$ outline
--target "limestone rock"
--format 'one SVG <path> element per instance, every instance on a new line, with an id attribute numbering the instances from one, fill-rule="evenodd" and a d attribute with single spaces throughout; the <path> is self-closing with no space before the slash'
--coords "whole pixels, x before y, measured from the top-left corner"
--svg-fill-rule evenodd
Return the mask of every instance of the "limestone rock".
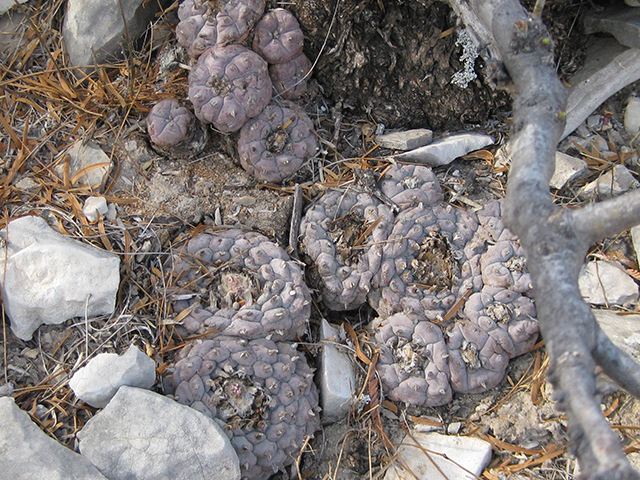
<path id="1" fill-rule="evenodd" d="M 443 480 L 447 479 L 472 480 L 478 478 L 491 459 L 492 451 L 491 444 L 483 440 L 472 437 L 442 435 L 438 433 L 425 433 L 415 431 L 405 437 L 398 451 L 400 461 L 394 463 L 385 476 L 385 480 L 403 480 L 416 479 Z M 406 470 L 400 465 L 407 466 Z M 416 445 L 416 440 L 420 446 Z"/>
<path id="2" fill-rule="evenodd" d="M 133 43 L 148 27 L 158 10 L 158 2 L 149 2 L 142 0 L 69 0 L 63 26 L 63 38 L 71 65 L 77 67 L 88 67 L 84 70 L 91 73 L 95 68 L 95 64 L 101 64 L 116 58 L 122 58 L 122 52 L 127 51 L 127 43 Z"/>
<path id="3" fill-rule="evenodd" d="M 338 421 L 347 415 L 357 392 L 355 391 L 356 383 L 355 369 L 348 355 L 332 344 L 338 341 L 339 332 L 324 319 L 322 319 L 321 328 L 321 336 L 323 343 L 321 358 L 321 366 L 319 372 L 322 414 L 322 420 L 325 425 Z"/>
<path id="4" fill-rule="evenodd" d="M 77 397 L 95 408 L 101 408 L 105 407 L 121 386 L 125 385 L 147 389 L 151 388 L 155 382 L 155 362 L 132 344 L 124 355 L 120 356 L 113 353 L 103 353 L 90 360 L 87 365 L 76 372 L 68 383 Z"/>
<path id="5" fill-rule="evenodd" d="M 434 167 L 448 164 L 457 158 L 492 144 L 494 140 L 491 136 L 483 134 L 471 133 L 463 133 L 441 138 L 428 145 L 394 156 L 395 160 L 414 162 L 428 165 Z"/>
<path id="6" fill-rule="evenodd" d="M 12 397 L 0 397 L 0 464 L 0 469 L 3 478 L 15 480 L 31 480 L 36 479 L 59 480 L 75 479 L 90 480 L 106 480 L 104 476 L 85 458 L 60 444 L 48 436 L 32 421 L 27 413 L 19 408 Z"/>
<path id="7" fill-rule="evenodd" d="M 630 47 L 636 48 L 640 48 L 640 12 L 636 10 L 621 6 L 607 8 L 602 11 L 598 11 L 594 9 L 582 16 L 582 21 L 584 33 L 588 35 L 599 32 L 604 32 L 613 35 L 620 44 Z"/>
<path id="8" fill-rule="evenodd" d="M 73 317 L 108 315 L 114 312 L 116 294 L 119 284 L 119 258 L 115 255 L 62 235 L 50 228 L 42 218 L 26 216 L 13 220 L 0 233 L 0 238 L 7 242 L 6 270 L 4 274 L 3 297 L 5 310 L 11 321 L 11 329 L 18 338 L 29 340 L 36 329 L 43 324 L 59 324 Z M 1 265 L 5 265 L 3 251 L 0 255 Z"/>
<path id="9" fill-rule="evenodd" d="M 614 311 L 609 310 L 593 309 L 592 311 L 601 328 L 608 337 L 620 348 L 637 360 L 640 360 L 640 315 L 636 314 L 630 315 L 619 315 Z"/>
<path id="10" fill-rule="evenodd" d="M 584 199 L 595 198 L 599 199 L 608 198 L 620 195 L 638 186 L 638 182 L 624 165 L 618 164 L 610 170 L 602 175 L 596 180 L 584 186 L 580 191 L 579 196 Z"/>
<path id="11" fill-rule="evenodd" d="M 83 207 L 83 212 L 88 221 L 92 223 L 97 221 L 100 215 L 105 216 L 109 210 L 107 203 L 106 197 L 99 197 L 93 196 L 87 198 Z"/>
<path id="12" fill-rule="evenodd" d="M 556 189 L 560 189 L 573 180 L 578 177 L 588 169 L 588 165 L 585 161 L 561 152 L 556 152 L 555 158 L 556 162 L 555 171 L 553 176 L 550 181 L 550 186 Z"/>
<path id="13" fill-rule="evenodd" d="M 625 111 L 624 116 L 624 126 L 627 133 L 632 136 L 636 135 L 640 129 L 640 98 L 633 96 L 629 98 Z"/>
<path id="14" fill-rule="evenodd" d="M 1 15 L 7 12 L 13 8 L 16 4 L 20 4 L 25 3 L 29 0 L 0 0 L 0 15 Z"/>
<path id="15" fill-rule="evenodd" d="M 408 150 L 412 150 L 429 144 L 432 140 L 433 136 L 433 132 L 428 129 L 414 129 L 412 130 L 388 133 L 376 136 L 376 142 L 380 143 L 382 147 L 390 149 L 407 151 Z"/>
<path id="16" fill-rule="evenodd" d="M 92 142 L 84 144 L 78 142 L 71 147 L 68 151 L 69 159 L 69 180 L 73 179 L 76 174 L 82 170 L 87 169 L 86 173 L 82 174 L 74 183 L 74 187 L 80 184 L 84 185 L 98 187 L 102 185 L 103 181 L 109 170 L 111 163 L 109 158 L 101 148 Z M 65 166 L 63 162 L 55 168 L 56 174 L 63 178 Z"/>
<path id="17" fill-rule="evenodd" d="M 623 270 L 613 262 L 603 261 L 590 261 L 581 270 L 578 283 L 582 296 L 586 302 L 596 305 L 623 305 L 629 302 L 633 302 L 638 299 L 639 291 L 638 286 L 632 278 Z"/>
<path id="18" fill-rule="evenodd" d="M 640 49 L 623 47 L 613 38 L 597 38 L 589 48 L 584 66 L 570 79 L 571 85 L 567 101 L 566 124 L 562 139 L 571 133 L 608 98 L 619 90 L 640 78 Z"/>
<path id="19" fill-rule="evenodd" d="M 636 260 L 640 262 L 640 225 L 638 225 L 632 228 L 631 229 L 631 236 L 634 249 L 634 250 L 636 254 Z"/>
<path id="20" fill-rule="evenodd" d="M 106 408 L 91 418 L 77 436 L 80 441 L 80 450 L 108 479 L 168 480 L 240 480 L 240 470 L 237 456 L 227 436 L 212 419 L 192 408 L 181 405 L 169 398 L 147 390 L 122 386 Z"/>

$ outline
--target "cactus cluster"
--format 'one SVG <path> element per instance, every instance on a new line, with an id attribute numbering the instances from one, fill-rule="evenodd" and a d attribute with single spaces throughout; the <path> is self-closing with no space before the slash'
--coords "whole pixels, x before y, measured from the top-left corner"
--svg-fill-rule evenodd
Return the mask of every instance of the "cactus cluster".
<path id="1" fill-rule="evenodd" d="M 509 359 L 525 352 L 534 345 L 538 332 L 533 301 L 526 294 L 532 287 L 520 244 L 501 222 L 500 202 L 491 202 L 476 214 L 459 209 L 443 201 L 441 189 L 434 174 L 427 166 L 396 166 L 390 167 L 379 182 L 379 194 L 353 186 L 330 190 L 307 211 L 301 225 L 302 247 L 309 265 L 309 279 L 320 293 L 327 308 L 334 310 L 354 309 L 368 301 L 380 316 L 369 325 L 373 338 L 381 349 L 377 367 L 384 391 L 390 399 L 414 405 L 438 406 L 449 402 L 453 392 L 478 393 L 496 385 L 504 376 Z"/>
<path id="2" fill-rule="evenodd" d="M 239 456 L 243 479 L 265 479 L 295 460 L 306 438 L 319 428 L 318 396 L 311 371 L 304 356 L 291 341 L 304 334 L 310 314 L 310 295 L 299 266 L 291 260 L 285 251 L 259 233 L 230 229 L 203 232 L 189 240 L 173 262 L 172 268 L 178 289 L 174 293 L 173 309 L 182 319 L 178 330 L 184 337 L 198 336 L 180 351 L 165 383 L 167 393 L 172 394 L 177 401 L 197 409 L 215 419 L 228 434 Z"/>
<path id="3" fill-rule="evenodd" d="M 189 98 L 199 121 L 224 133 L 236 133 L 251 119 L 255 119 L 240 137 L 241 165 L 261 181 L 278 183 L 291 175 L 307 160 L 315 154 L 317 146 L 312 122 L 301 109 L 295 108 L 296 119 L 290 120 L 292 107 L 280 99 L 293 100 L 300 98 L 306 90 L 306 79 L 311 69 L 311 63 L 303 52 L 303 33 L 295 17 L 286 9 L 277 8 L 265 13 L 266 0 L 224 0 L 213 2 L 202 0 L 183 0 L 178 9 L 179 22 L 176 28 L 176 37 L 194 63 L 189 74 Z M 151 142 L 164 154 L 172 155 L 173 151 L 162 148 L 163 137 L 150 135 Z M 272 137 L 282 131 L 286 139 L 274 143 Z M 157 116 L 152 112 L 146 121 L 151 125 Z M 265 113 L 261 115 L 276 93 L 276 100 Z M 242 44 L 250 41 L 253 50 Z M 286 118 L 281 124 L 276 122 L 276 118 Z"/>

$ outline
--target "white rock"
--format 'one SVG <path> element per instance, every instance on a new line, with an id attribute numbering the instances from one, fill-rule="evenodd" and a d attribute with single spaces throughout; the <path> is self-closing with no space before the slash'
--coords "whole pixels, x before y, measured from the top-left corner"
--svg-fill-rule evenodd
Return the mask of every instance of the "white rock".
<path id="1" fill-rule="evenodd" d="M 381 144 L 381 146 L 385 148 L 405 151 L 415 149 L 429 144 L 432 140 L 433 136 L 433 132 L 428 129 L 415 129 L 406 131 L 386 133 L 376 137 L 376 142 Z"/>
<path id="2" fill-rule="evenodd" d="M 92 223 L 97 221 L 99 216 L 100 215 L 104 216 L 108 212 L 108 208 L 107 201 L 105 197 L 101 197 L 91 196 L 86 199 L 83 208 L 83 212 L 88 221 Z"/>
<path id="3" fill-rule="evenodd" d="M 143 0 L 69 0 L 63 26 L 63 38 L 71 66 L 82 67 L 113 61 L 113 57 L 122 58 L 122 52 L 127 51 L 126 42 L 134 42 L 148 28 L 158 9 L 159 2 L 147 2 Z M 86 71 L 93 71 L 92 67 Z"/>
<path id="4" fill-rule="evenodd" d="M 588 50 L 584 66 L 570 79 L 571 85 L 567 101 L 566 120 L 566 126 L 561 138 L 564 138 L 572 132 L 608 98 L 621 89 L 640 78 L 640 49 L 623 47 L 614 38 L 596 38 Z"/>
<path id="5" fill-rule="evenodd" d="M 90 419 L 77 435 L 81 453 L 87 458 L 109 479 L 162 480 L 240 480 L 240 471 L 238 457 L 227 436 L 214 420 L 192 408 L 180 404 L 169 398 L 147 390 L 123 386 L 104 409 Z"/>
<path id="6" fill-rule="evenodd" d="M 434 433 L 413 432 L 404 438 L 398 452 L 401 461 L 396 461 L 385 476 L 385 480 L 454 480 L 476 480 L 491 460 L 492 448 L 490 443 L 475 437 L 451 436 Z M 406 471 L 400 464 L 407 466 Z M 416 440 L 422 448 L 416 446 Z"/>
<path id="7" fill-rule="evenodd" d="M 110 168 L 111 163 L 109 158 L 103 150 L 98 146 L 91 142 L 83 145 L 80 141 L 71 147 L 67 152 L 69 156 L 69 181 L 80 171 L 89 168 L 84 175 L 81 175 L 73 185 L 100 186 L 103 182 Z M 64 161 L 55 168 L 56 174 L 63 178 L 65 166 Z"/>
<path id="8" fill-rule="evenodd" d="M 78 370 L 69 381 L 69 385 L 77 397 L 95 408 L 101 408 L 105 407 L 121 386 L 125 385 L 147 389 L 151 388 L 155 382 L 155 361 L 138 349 L 135 345 L 131 345 L 125 354 L 121 356 L 114 353 L 103 353 L 90 360 L 86 366 Z"/>
<path id="9" fill-rule="evenodd" d="M 0 231 L 0 237 L 7 242 L 6 270 L 4 274 L 3 297 L 5 311 L 11 320 L 11 329 L 18 338 L 25 340 L 31 339 L 32 334 L 41 324 L 59 324 L 73 317 L 91 317 L 113 314 L 119 281 L 119 258 L 115 255 L 62 235 L 50 228 L 42 218 L 27 216 L 10 221 L 7 228 Z M 5 264 L 3 248 L 0 252 L 0 274 Z"/>
<path id="10" fill-rule="evenodd" d="M 629 98 L 625 111 L 624 116 L 624 125 L 625 129 L 629 135 L 634 136 L 639 132 L 640 128 L 640 98 L 633 96 Z"/>
<path id="11" fill-rule="evenodd" d="M 640 314 L 630 314 L 618 315 L 615 311 L 598 309 L 593 309 L 592 311 L 601 328 L 608 337 L 620 348 L 637 360 L 640 360 Z"/>
<path id="12" fill-rule="evenodd" d="M 428 145 L 394 156 L 395 159 L 401 161 L 408 161 L 420 163 L 435 167 L 436 166 L 447 165 L 457 158 L 461 157 L 471 152 L 485 147 L 494 143 L 494 139 L 489 135 L 473 133 L 463 133 L 441 138 Z"/>
<path id="13" fill-rule="evenodd" d="M 629 302 L 633 302 L 638 299 L 639 291 L 638 286 L 633 279 L 622 269 L 613 262 L 597 260 L 586 263 L 581 270 L 578 282 L 580 291 L 582 296 L 586 302 L 596 305 L 623 305 Z"/>
<path id="14" fill-rule="evenodd" d="M 41 186 L 36 182 L 30 177 L 24 177 L 15 183 L 15 187 L 20 190 L 31 193 L 33 193 Z"/>
<path id="15" fill-rule="evenodd" d="M 104 476 L 85 458 L 62 445 L 47 435 L 33 422 L 28 414 L 17 406 L 13 398 L 9 397 L 0 397 L 0 469 L 2 478 L 14 480 L 32 480 L 36 479 L 57 480 L 79 479 L 86 480 L 106 480 Z"/>
<path id="16" fill-rule="evenodd" d="M 321 338 L 323 342 L 319 374 L 322 412 L 322 420 L 325 425 L 338 421 L 347 415 L 357 393 L 355 390 L 356 382 L 355 368 L 349 356 L 330 342 L 338 342 L 338 330 L 331 326 L 326 320 L 322 318 L 321 327 Z"/>
<path id="17" fill-rule="evenodd" d="M 0 15 L 1 15 L 7 12 L 13 8 L 16 4 L 20 4 L 25 3 L 29 0 L 0 0 Z"/>
<path id="18" fill-rule="evenodd" d="M 556 189 L 560 189 L 583 173 L 589 168 L 586 162 L 580 159 L 561 152 L 556 152 L 555 160 L 556 162 L 554 174 L 550 181 L 550 186 Z"/>
<path id="19" fill-rule="evenodd" d="M 584 186 L 579 192 L 579 196 L 584 199 L 589 199 L 594 197 L 598 199 L 608 198 L 620 195 L 630 190 L 638 187 L 638 182 L 624 165 L 618 164 L 595 180 Z"/>
<path id="20" fill-rule="evenodd" d="M 630 231 L 634 250 L 636 254 L 636 261 L 640 263 L 640 225 L 635 225 L 637 226 L 632 227 Z"/>

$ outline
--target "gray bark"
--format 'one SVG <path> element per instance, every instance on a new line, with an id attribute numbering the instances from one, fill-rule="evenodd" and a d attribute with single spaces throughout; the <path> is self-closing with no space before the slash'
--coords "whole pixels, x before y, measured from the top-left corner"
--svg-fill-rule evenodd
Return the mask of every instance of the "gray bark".
<path id="1" fill-rule="evenodd" d="M 553 59 L 553 42 L 539 17 L 528 14 L 516 0 L 449 0 L 453 4 L 466 5 L 456 11 L 471 11 L 492 35 L 503 63 L 515 86 L 514 101 L 514 118 L 511 140 L 512 163 L 506 196 L 505 223 L 519 238 L 525 250 L 529 269 L 532 276 L 539 323 L 550 359 L 550 380 L 554 385 L 559 407 L 567 413 L 572 448 L 579 461 L 582 479 L 597 480 L 640 479 L 640 475 L 628 463 L 617 437 L 602 414 L 595 383 L 595 370 L 598 365 L 611 377 L 632 394 L 640 397 L 640 368 L 633 359 L 616 347 L 601 331 L 589 307 L 582 299 L 577 283 L 579 271 L 591 244 L 605 237 L 614 235 L 640 222 L 640 192 L 636 191 L 614 199 L 592 204 L 578 210 L 568 210 L 554 204 L 549 189 L 549 181 L 554 171 L 556 147 L 564 128 L 564 114 L 566 107 L 566 92 L 556 75 Z"/>

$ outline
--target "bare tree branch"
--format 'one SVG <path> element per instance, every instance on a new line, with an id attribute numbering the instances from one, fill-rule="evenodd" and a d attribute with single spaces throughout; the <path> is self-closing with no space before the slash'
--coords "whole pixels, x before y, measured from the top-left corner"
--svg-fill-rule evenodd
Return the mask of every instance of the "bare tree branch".
<path id="1" fill-rule="evenodd" d="M 449 0 L 452 4 L 464 3 L 473 10 L 493 37 L 502 59 L 516 89 L 511 143 L 512 165 L 509 176 L 504 216 L 505 224 L 518 236 L 525 250 L 533 284 L 539 323 L 551 362 L 550 379 L 555 388 L 559 407 L 567 412 L 572 448 L 578 457 L 584 480 L 606 479 L 611 480 L 640 479 L 640 474 L 633 470 L 622 451 L 618 438 L 602 415 L 595 384 L 595 371 L 597 364 L 633 394 L 640 395 L 640 377 L 638 365 L 614 346 L 601 331 L 589 307 L 582 299 L 577 282 L 580 269 L 592 242 L 630 227 L 639 220 L 640 193 L 631 193 L 622 198 L 591 205 L 581 210 L 566 210 L 554 204 L 549 191 L 549 181 L 554 171 L 556 147 L 564 128 L 566 92 L 556 75 L 553 59 L 553 43 L 539 16 L 527 14 L 517 0 Z"/>

